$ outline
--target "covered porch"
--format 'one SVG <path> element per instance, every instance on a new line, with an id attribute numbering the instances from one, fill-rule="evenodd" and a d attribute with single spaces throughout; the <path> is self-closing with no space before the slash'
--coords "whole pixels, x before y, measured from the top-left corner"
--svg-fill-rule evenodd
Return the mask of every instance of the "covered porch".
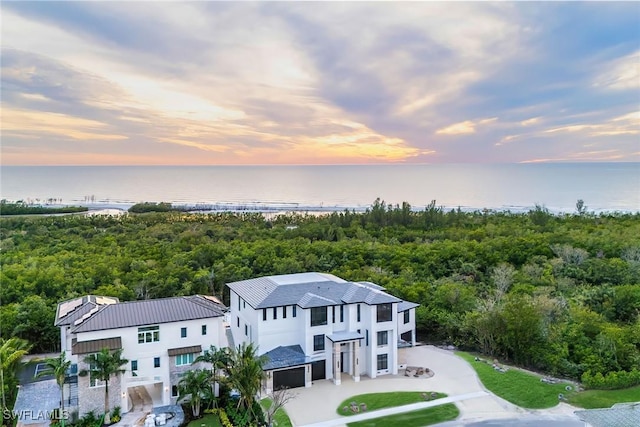
<path id="1" fill-rule="evenodd" d="M 342 381 L 342 373 L 347 373 L 356 382 L 360 382 L 361 362 L 360 352 L 361 340 L 365 338 L 361 333 L 345 331 L 343 332 L 337 332 L 327 336 L 332 343 L 332 363 L 333 381 L 335 385 L 340 385 Z"/>

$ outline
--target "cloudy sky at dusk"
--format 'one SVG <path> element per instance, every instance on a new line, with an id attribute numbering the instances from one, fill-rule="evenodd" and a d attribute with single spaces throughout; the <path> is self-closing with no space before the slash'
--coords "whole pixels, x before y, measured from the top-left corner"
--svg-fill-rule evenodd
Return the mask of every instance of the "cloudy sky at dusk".
<path id="1" fill-rule="evenodd" d="M 2 2 L 2 67 L 2 165 L 51 164 L 349 164 L 394 162 L 427 163 L 577 161 L 640 161 L 640 4 L 636 2 L 400 2 L 89 2 Z"/>

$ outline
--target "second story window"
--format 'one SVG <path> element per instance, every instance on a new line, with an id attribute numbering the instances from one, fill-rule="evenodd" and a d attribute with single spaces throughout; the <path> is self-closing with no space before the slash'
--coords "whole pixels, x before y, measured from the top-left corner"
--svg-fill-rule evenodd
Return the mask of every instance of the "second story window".
<path id="1" fill-rule="evenodd" d="M 190 365 L 193 363 L 194 359 L 194 354 L 192 353 L 188 353 L 190 354 L 185 354 L 177 355 L 176 358 L 176 366 L 179 366 Z"/>
<path id="2" fill-rule="evenodd" d="M 410 312 L 411 311 L 407 310 L 405 311 L 404 312 L 404 324 L 406 324 L 410 322 Z"/>
<path id="3" fill-rule="evenodd" d="M 136 360 L 131 360 L 131 371 L 134 372 L 138 370 L 138 361 Z"/>
<path id="4" fill-rule="evenodd" d="M 154 357 L 154 368 L 159 368 L 160 366 L 160 357 Z"/>
<path id="5" fill-rule="evenodd" d="M 156 326 L 142 327 L 138 328 L 138 344 L 144 343 L 159 342 L 159 327 L 157 324 Z"/>
<path id="6" fill-rule="evenodd" d="M 206 335 L 207 333 L 207 325 L 202 325 L 201 328 L 201 333 L 202 335 Z"/>
<path id="7" fill-rule="evenodd" d="M 287 306 L 283 306 L 283 318 L 286 318 L 287 316 Z"/>
<path id="8" fill-rule="evenodd" d="M 377 323 L 391 321 L 392 319 L 392 304 L 390 303 L 386 303 L 384 304 L 380 304 L 376 306 L 377 312 Z"/>
<path id="9" fill-rule="evenodd" d="M 335 306 L 332 306 L 332 323 L 336 323 L 336 310 Z"/>
<path id="10" fill-rule="evenodd" d="M 273 319 L 276 320 L 277 318 L 277 307 L 274 307 L 273 310 Z"/>
<path id="11" fill-rule="evenodd" d="M 380 331 L 378 332 L 377 333 L 377 345 L 380 346 L 384 346 L 388 345 L 388 331 Z"/>
<path id="12" fill-rule="evenodd" d="M 262 310 L 262 315 L 263 321 L 266 321 L 267 319 L 267 310 L 268 309 L 264 308 Z"/>
<path id="13" fill-rule="evenodd" d="M 314 335 L 314 351 L 321 351 L 325 349 L 325 337 L 324 333 L 319 335 Z"/>
<path id="14" fill-rule="evenodd" d="M 360 322 L 361 320 L 361 305 L 359 304 L 357 304 L 357 322 Z"/>
<path id="15" fill-rule="evenodd" d="M 187 329 L 186 327 L 182 327 L 181 330 L 181 338 L 186 338 L 187 336 Z"/>
<path id="16" fill-rule="evenodd" d="M 298 306 L 294 305 L 292 307 L 292 316 L 295 317 L 297 316 L 297 307 Z"/>
<path id="17" fill-rule="evenodd" d="M 344 322 L 344 305 L 341 305 L 340 308 L 340 321 L 341 323 Z"/>
<path id="18" fill-rule="evenodd" d="M 312 307 L 311 310 L 311 326 L 316 326 L 327 325 L 327 307 Z"/>

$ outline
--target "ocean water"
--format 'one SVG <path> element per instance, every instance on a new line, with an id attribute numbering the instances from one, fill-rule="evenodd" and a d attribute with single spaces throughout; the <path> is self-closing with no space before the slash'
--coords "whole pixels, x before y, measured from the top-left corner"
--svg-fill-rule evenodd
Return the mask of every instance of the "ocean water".
<path id="1" fill-rule="evenodd" d="M 519 213 L 540 204 L 553 212 L 574 212 L 577 199 L 583 199 L 589 211 L 600 212 L 607 211 L 640 212 L 640 163 L 558 163 L 554 164 L 524 164 L 370 165 L 292 166 L 3 166 L 0 170 L 0 198 L 12 201 L 61 204 L 83 204 L 94 208 L 105 207 L 126 208 L 140 201 L 165 202 L 189 206 L 204 205 L 213 209 L 236 210 L 323 211 L 349 209 L 363 210 L 379 197 L 387 203 L 398 204 L 407 201 L 416 209 L 422 209 L 433 200 L 445 208 L 508 210 Z"/>

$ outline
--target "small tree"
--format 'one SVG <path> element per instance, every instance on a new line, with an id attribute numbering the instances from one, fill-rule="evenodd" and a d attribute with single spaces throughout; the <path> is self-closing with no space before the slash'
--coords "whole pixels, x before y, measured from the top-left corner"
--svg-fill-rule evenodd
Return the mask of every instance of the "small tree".
<path id="1" fill-rule="evenodd" d="M 290 389 L 286 388 L 281 388 L 270 393 L 268 397 L 266 398 L 270 400 L 270 406 L 265 407 L 264 411 L 265 419 L 267 426 L 272 427 L 274 419 L 277 411 L 282 408 L 290 401 L 296 397 L 296 396 Z"/>
<path id="2" fill-rule="evenodd" d="M 217 396 L 216 390 L 216 386 L 219 382 L 221 378 L 221 371 L 226 370 L 229 364 L 230 358 L 230 354 L 228 348 L 225 347 L 221 348 L 211 345 L 209 350 L 206 350 L 203 355 L 198 356 L 193 363 L 203 362 L 211 364 L 211 387 L 214 396 Z"/>
<path id="3" fill-rule="evenodd" d="M 211 393 L 210 382 L 210 374 L 207 370 L 197 369 L 199 370 L 188 371 L 180 381 L 178 385 L 179 393 L 178 401 L 189 396 L 189 399 L 193 415 L 197 419 L 200 415 L 202 399 Z"/>
<path id="4" fill-rule="evenodd" d="M 16 387 L 18 383 L 16 374 L 22 364 L 22 357 L 29 353 L 31 346 L 27 341 L 16 337 L 13 337 L 7 340 L 0 338 L 0 378 L 2 398 L 2 408 L 12 407 L 16 396 Z"/>
<path id="5" fill-rule="evenodd" d="M 231 352 L 231 356 L 229 362 L 228 372 L 230 384 L 234 388 L 240 393 L 240 397 L 238 401 L 238 408 L 242 407 L 247 412 L 255 419 L 256 415 L 254 412 L 255 397 L 261 388 L 265 374 L 262 368 L 267 359 L 263 356 L 257 356 L 257 348 L 251 343 L 248 344 L 242 343 Z"/>
<path id="6" fill-rule="evenodd" d="M 111 353 L 108 348 L 103 348 L 99 353 L 89 355 L 83 360 L 90 365 L 89 374 L 97 380 L 105 382 L 105 387 L 104 424 L 110 424 L 109 413 L 109 382 L 112 376 L 121 374 L 126 371 L 121 367 L 129 362 L 128 360 L 122 358 L 122 349 L 118 349 Z"/>
<path id="7" fill-rule="evenodd" d="M 44 362 L 46 369 L 38 373 L 37 377 L 53 375 L 60 389 L 61 403 L 61 410 L 64 411 L 64 383 L 66 376 L 66 374 L 71 364 L 70 360 L 66 359 L 66 354 L 64 350 L 58 357 L 45 359 Z"/>

